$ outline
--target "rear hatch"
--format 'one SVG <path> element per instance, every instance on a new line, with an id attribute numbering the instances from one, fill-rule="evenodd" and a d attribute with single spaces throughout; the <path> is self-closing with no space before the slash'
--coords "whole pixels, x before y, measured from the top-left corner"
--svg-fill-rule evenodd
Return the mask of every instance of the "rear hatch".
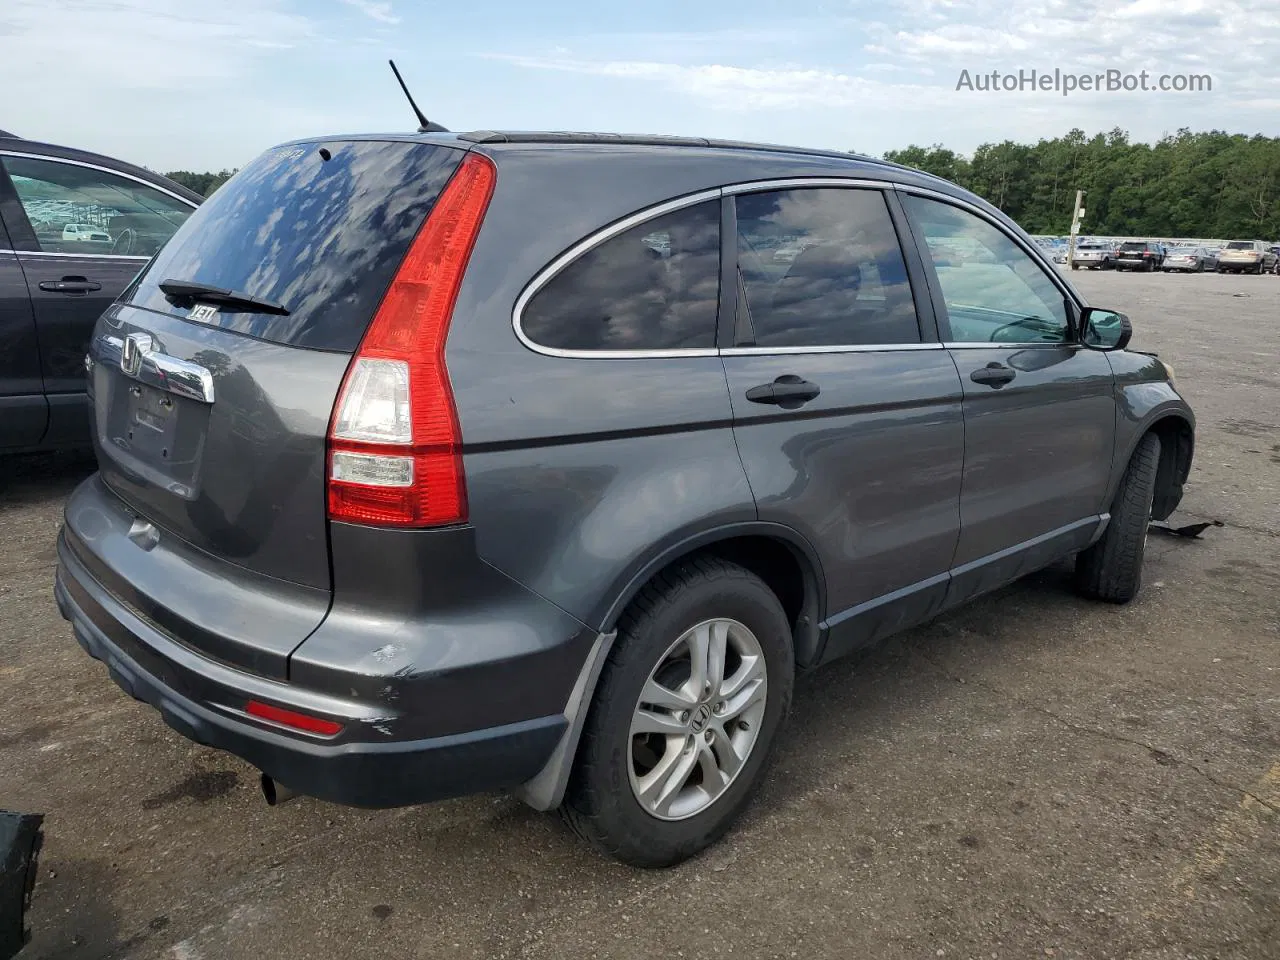
<path id="1" fill-rule="evenodd" d="M 1131 243 L 1124 243 L 1120 248 L 1117 255 L 1117 259 L 1140 261 L 1151 256 L 1151 249 L 1144 243 Z"/>
<path id="2" fill-rule="evenodd" d="M 252 574 L 325 591 L 331 588 L 326 515 L 325 468 L 327 424 L 346 369 L 414 236 L 464 153 L 436 142 L 352 139 L 293 144 L 270 150 L 241 171 L 195 212 L 98 324 L 91 346 L 95 432 L 103 481 L 131 510 L 160 529 L 226 564 L 230 582 L 237 566 Z M 254 649 L 231 659 L 261 665 L 266 652 L 282 674 L 289 655 L 324 617 L 324 610 L 293 634 L 245 638 Z"/>

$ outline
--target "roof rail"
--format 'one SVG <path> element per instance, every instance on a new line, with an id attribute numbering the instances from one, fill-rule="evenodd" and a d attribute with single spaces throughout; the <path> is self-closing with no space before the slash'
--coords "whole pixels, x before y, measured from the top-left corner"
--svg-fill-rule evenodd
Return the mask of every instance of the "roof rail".
<path id="1" fill-rule="evenodd" d="M 847 152 L 755 142 L 669 135 L 628 134 L 596 132 L 548 131 L 510 131 L 479 130 L 457 134 L 459 140 L 482 144 L 507 143 L 565 143 L 703 147 L 707 148 L 751 150 L 835 158 L 890 165 L 887 161 Z"/>

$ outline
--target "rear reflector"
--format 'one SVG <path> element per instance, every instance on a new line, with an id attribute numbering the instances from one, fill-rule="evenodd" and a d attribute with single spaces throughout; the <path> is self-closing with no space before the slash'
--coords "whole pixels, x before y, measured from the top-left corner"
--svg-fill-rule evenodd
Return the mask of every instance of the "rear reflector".
<path id="1" fill-rule="evenodd" d="M 246 714 L 284 726 L 310 733 L 331 736 L 338 733 L 343 729 L 342 725 L 334 721 L 308 715 L 251 699 L 246 706 Z"/>
<path id="2" fill-rule="evenodd" d="M 490 160 L 478 154 L 466 155 L 423 224 L 387 292 L 349 368 L 335 407 L 329 435 L 328 511 L 331 519 L 372 525 L 429 526 L 463 522 L 467 516 L 460 433 L 444 356 L 447 335 L 457 295 L 495 185 L 496 171 Z"/>

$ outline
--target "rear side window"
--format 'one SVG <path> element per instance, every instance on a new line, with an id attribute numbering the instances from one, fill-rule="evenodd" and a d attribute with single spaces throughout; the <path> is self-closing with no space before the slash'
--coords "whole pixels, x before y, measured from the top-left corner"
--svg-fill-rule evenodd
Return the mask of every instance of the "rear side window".
<path id="1" fill-rule="evenodd" d="M 520 317 L 521 330 L 532 342 L 552 348 L 575 350 L 638 350 L 714 348 L 720 272 L 720 201 L 711 200 L 650 219 L 593 247 L 556 275 L 531 298 Z"/>
<path id="2" fill-rule="evenodd" d="M 903 256 L 884 198 L 878 190 L 805 188 L 736 196 L 738 261 L 747 300 L 752 338 L 742 345 L 785 347 L 871 345 L 919 342 L 919 328 Z"/>
<path id="3" fill-rule="evenodd" d="M 412 240 L 464 153 L 448 147 L 401 141 L 339 141 L 278 147 L 260 155 L 205 202 L 161 251 L 131 292 L 132 303 L 146 308 L 185 315 L 190 311 L 169 301 L 158 285 L 166 279 L 207 284 L 278 303 L 290 312 L 285 316 L 222 307 L 204 322 L 273 342 L 319 349 L 351 351 L 357 347 Z"/>

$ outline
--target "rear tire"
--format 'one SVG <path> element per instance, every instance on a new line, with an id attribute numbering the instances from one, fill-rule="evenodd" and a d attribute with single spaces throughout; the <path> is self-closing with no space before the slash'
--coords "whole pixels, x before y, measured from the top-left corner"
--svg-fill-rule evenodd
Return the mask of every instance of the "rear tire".
<path id="1" fill-rule="evenodd" d="M 1078 555 L 1075 574 L 1077 589 L 1084 595 L 1093 599 L 1115 603 L 1128 603 L 1138 592 L 1141 585 L 1141 574 L 1161 449 L 1159 437 L 1149 432 L 1140 441 L 1131 459 L 1111 508 L 1111 517 L 1105 533 L 1096 543 Z"/>
<path id="2" fill-rule="evenodd" d="M 622 616 L 616 640 L 597 686 L 561 813 L 570 828 L 606 854 L 635 867 L 666 867 L 690 858 L 723 837 L 745 808 L 757 789 L 790 706 L 795 676 L 790 624 L 775 595 L 761 579 L 743 567 L 715 557 L 702 556 L 680 561 L 650 581 Z M 763 662 L 763 710 L 755 720 L 758 730 L 735 774 L 723 751 L 725 734 L 738 741 L 750 725 L 744 720 L 728 720 L 740 695 L 726 692 L 724 701 L 716 702 L 720 690 L 705 694 L 706 703 L 673 704 L 668 715 L 658 701 L 644 698 L 658 685 L 664 700 L 672 690 L 687 695 L 697 682 L 692 675 L 693 644 L 688 645 L 686 659 L 671 659 L 684 638 L 706 623 L 731 623 L 758 645 Z M 661 766 L 668 770 L 681 770 L 679 759 L 666 765 L 667 757 L 696 756 L 698 761 L 675 789 L 676 800 L 641 802 L 642 783 Z M 716 781 L 710 800 L 698 799 L 709 775 L 702 761 L 715 745 L 708 762 L 718 763 L 728 782 Z M 726 691 L 731 676 L 741 676 L 748 659 L 739 657 L 734 667 L 732 634 L 721 667 Z M 656 715 L 664 724 L 662 733 L 634 734 L 636 718 Z M 690 727 L 670 732 L 664 725 L 674 723 Z M 661 777 L 674 784 L 679 773 Z"/>

